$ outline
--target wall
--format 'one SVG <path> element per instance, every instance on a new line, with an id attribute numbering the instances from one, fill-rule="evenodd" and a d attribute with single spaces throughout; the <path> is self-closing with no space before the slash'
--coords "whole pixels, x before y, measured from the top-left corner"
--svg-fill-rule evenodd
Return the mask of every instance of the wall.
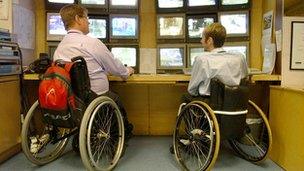
<path id="1" fill-rule="evenodd" d="M 0 20 L 0 28 L 8 29 L 10 32 L 11 34 L 12 32 L 12 27 L 13 29 L 12 22 L 12 1 L 10 0 L 4 0 L 3 2 L 4 4 L 4 1 L 9 1 L 8 6 L 8 10 L 7 8 L 8 12 L 8 19 Z"/>
<path id="2" fill-rule="evenodd" d="M 16 36 L 22 53 L 22 61 L 24 66 L 29 65 L 35 58 L 35 53 L 34 55 L 35 47 L 35 39 L 36 35 L 35 26 L 35 9 L 33 5 L 34 4 L 33 0 L 15 0 L 13 3 L 13 32 Z"/>
<path id="3" fill-rule="evenodd" d="M 283 86 L 300 87 L 304 87 L 304 74 L 303 70 L 291 70 L 289 69 L 290 63 L 290 58 L 291 30 L 291 21 L 293 20 L 304 21 L 304 17 L 284 17 L 283 20 L 283 47 L 282 56 L 283 54 L 282 63 L 282 81 L 281 85 Z"/>

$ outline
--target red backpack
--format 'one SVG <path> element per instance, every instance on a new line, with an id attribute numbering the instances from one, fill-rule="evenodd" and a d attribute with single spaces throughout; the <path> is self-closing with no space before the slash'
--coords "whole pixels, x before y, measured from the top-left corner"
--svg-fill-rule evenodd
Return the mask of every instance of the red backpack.
<path id="1" fill-rule="evenodd" d="M 44 121 L 50 124 L 60 127 L 66 127 L 70 128 L 76 126 L 77 122 L 80 122 L 79 117 L 76 122 L 73 116 L 73 111 L 77 110 L 75 96 L 72 90 L 70 74 L 70 71 L 73 65 L 73 62 L 69 62 L 64 64 L 63 66 L 57 62 L 53 62 L 51 66 L 47 70 L 44 74 L 42 80 L 39 85 L 39 102 L 41 109 L 42 107 Z"/>

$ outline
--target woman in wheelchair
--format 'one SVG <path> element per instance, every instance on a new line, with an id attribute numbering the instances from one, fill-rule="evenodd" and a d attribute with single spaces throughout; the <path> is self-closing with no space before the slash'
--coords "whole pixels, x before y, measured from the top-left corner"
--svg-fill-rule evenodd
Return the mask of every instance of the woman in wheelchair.
<path id="1" fill-rule="evenodd" d="M 205 28 L 202 35 L 201 43 L 206 52 L 201 56 L 196 57 L 193 67 L 191 77 L 188 88 L 188 93 L 182 96 L 182 103 L 180 106 L 173 136 L 173 148 L 170 149 L 175 155 L 176 159 L 183 170 L 210 170 L 213 166 L 218 155 L 220 140 L 228 140 L 232 148 L 244 159 L 257 163 L 263 161 L 266 157 L 271 147 L 272 140 L 270 128 L 265 114 L 253 102 L 249 100 L 249 90 L 247 84 L 241 84 L 241 80 L 246 79 L 248 72 L 247 65 L 244 55 L 226 52 L 222 47 L 225 41 L 226 35 L 226 30 L 220 23 L 213 23 Z"/>
<path id="2" fill-rule="evenodd" d="M 28 112 L 22 127 L 22 148 L 27 158 L 32 162 L 38 165 L 43 165 L 52 161 L 60 156 L 68 142 L 69 137 L 79 133 L 79 137 L 73 143 L 74 148 L 78 145 L 77 141 L 79 138 L 79 144 L 80 154 L 85 167 L 89 170 L 111 170 L 115 167 L 125 148 L 125 140 L 129 139 L 132 135 L 133 126 L 128 121 L 126 112 L 118 95 L 109 90 L 109 83 L 107 78 L 107 74 L 119 76 L 125 79 L 135 71 L 130 67 L 126 67 L 117 59 L 113 55 L 102 42 L 98 39 L 87 36 L 89 31 L 88 10 L 79 5 L 75 4 L 65 5 L 60 11 L 60 14 L 66 30 L 67 34 L 59 44 L 52 59 L 56 60 L 60 59 L 66 62 L 73 62 L 73 66 L 70 71 L 72 90 L 84 107 L 78 116 L 72 116 L 70 126 L 51 124 L 57 122 L 45 122 L 44 118 L 45 114 L 41 108 L 38 101 L 34 103 Z M 56 115 L 53 119 L 64 119 Z"/>

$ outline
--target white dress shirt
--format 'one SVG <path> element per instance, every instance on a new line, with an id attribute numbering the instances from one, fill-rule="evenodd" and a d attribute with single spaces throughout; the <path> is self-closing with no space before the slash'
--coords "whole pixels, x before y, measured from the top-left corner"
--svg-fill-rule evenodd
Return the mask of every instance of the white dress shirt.
<path id="1" fill-rule="evenodd" d="M 196 96 L 200 95 L 209 96 L 210 94 L 210 82 L 212 78 L 218 78 L 222 82 L 227 85 L 233 86 L 235 85 L 239 85 L 242 78 L 244 78 L 248 75 L 248 71 L 247 64 L 245 57 L 240 53 L 231 53 L 227 52 L 222 48 L 216 48 L 210 52 L 206 52 L 201 56 L 196 57 L 194 63 L 192 71 L 191 77 L 188 88 L 188 91 L 191 95 Z"/>
<path id="2" fill-rule="evenodd" d="M 115 58 L 111 52 L 108 49 L 99 39 L 93 38 L 83 34 L 80 30 L 69 30 L 68 33 L 59 44 L 54 54 L 53 58 L 54 60 L 61 59 L 65 61 L 70 61 L 74 57 L 80 56 L 84 58 L 87 64 L 88 72 L 90 78 L 91 88 L 95 93 L 100 94 L 107 92 L 109 89 L 109 84 L 107 76 L 108 72 L 113 75 L 120 76 L 123 78 L 128 78 L 128 69 L 123 65 L 119 59 Z"/>

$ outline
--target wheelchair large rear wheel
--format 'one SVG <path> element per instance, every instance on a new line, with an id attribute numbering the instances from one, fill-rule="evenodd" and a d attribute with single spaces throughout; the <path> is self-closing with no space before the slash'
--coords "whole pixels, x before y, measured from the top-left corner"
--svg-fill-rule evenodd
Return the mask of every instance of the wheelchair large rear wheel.
<path id="1" fill-rule="evenodd" d="M 22 126 L 21 137 L 22 149 L 26 157 L 33 163 L 37 165 L 43 165 L 48 163 L 56 159 L 61 155 L 65 148 L 68 142 L 68 138 L 65 138 L 59 141 L 55 141 L 67 134 L 70 130 L 68 129 L 58 128 L 43 122 L 43 114 L 38 101 L 36 101 L 31 107 L 28 111 Z"/>
<path id="2" fill-rule="evenodd" d="M 243 158 L 251 162 L 258 163 L 264 161 L 267 157 L 272 145 L 272 136 L 270 127 L 267 119 L 265 115 L 261 109 L 253 102 L 249 100 L 248 111 L 247 115 L 246 116 L 246 124 L 243 137 L 235 139 L 229 140 L 229 142 L 232 148 Z"/>
<path id="3" fill-rule="evenodd" d="M 207 104 L 203 102 L 198 101 L 194 101 L 184 106 L 177 118 L 175 130 L 173 136 L 173 142 L 174 152 L 176 159 L 183 170 L 193 170 L 197 171 L 206 170 L 210 170 L 213 166 L 217 158 L 220 142 L 220 137 L 219 126 L 215 115 L 211 108 Z"/>
<path id="4" fill-rule="evenodd" d="M 97 98 L 91 102 L 86 110 L 82 120 L 80 128 L 79 141 L 79 145 L 81 157 L 83 162 L 85 166 L 88 170 L 100 170 L 98 171 L 112 170 L 116 165 L 121 156 L 124 144 L 124 128 L 123 119 L 120 112 L 118 107 L 113 100 L 104 96 L 102 96 Z"/>

